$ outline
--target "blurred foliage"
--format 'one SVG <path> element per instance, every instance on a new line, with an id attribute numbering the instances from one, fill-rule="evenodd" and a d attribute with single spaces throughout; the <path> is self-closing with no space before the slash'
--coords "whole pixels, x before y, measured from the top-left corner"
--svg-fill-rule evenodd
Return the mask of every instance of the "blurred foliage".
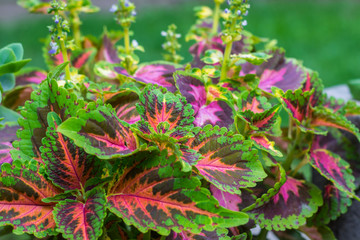
<path id="1" fill-rule="evenodd" d="M 278 45 L 284 47 L 287 51 L 287 56 L 303 60 L 304 65 L 319 72 L 321 77 L 324 81 L 325 86 L 330 86 L 345 83 L 349 80 L 360 77 L 360 29 L 358 25 L 360 21 L 360 1 L 356 0 L 307 0 L 303 1 L 275 0 L 255 0 L 252 4 L 248 19 L 249 24 L 246 28 L 259 36 L 264 36 L 278 40 Z M 178 26 L 177 31 L 183 35 L 179 41 L 182 46 L 182 54 L 187 62 L 190 58 L 190 54 L 186 51 L 193 42 L 184 42 L 184 37 L 195 18 L 193 10 L 194 6 L 205 3 L 205 1 L 186 1 L 185 4 L 168 7 L 154 6 L 150 8 L 138 8 L 137 22 L 133 26 L 134 38 L 146 49 L 145 53 L 138 54 L 142 61 L 148 61 L 152 59 L 160 59 L 164 52 L 161 46 L 163 38 L 160 34 L 162 30 L 166 30 L 168 25 L 173 23 Z M 49 18 L 34 14 L 31 19 L 23 18 L 10 23 L 3 20 L 0 24 L 0 47 L 12 42 L 21 42 L 25 50 L 25 58 L 30 58 L 34 60 L 28 65 L 45 67 L 42 56 L 40 39 L 48 35 L 46 26 L 51 24 Z M 99 13 L 82 17 L 83 24 L 82 29 L 85 34 L 91 33 L 100 35 L 103 30 L 101 22 L 110 30 L 117 30 L 118 28 L 111 14 Z M 189 18 L 183 18 L 185 14 Z"/>

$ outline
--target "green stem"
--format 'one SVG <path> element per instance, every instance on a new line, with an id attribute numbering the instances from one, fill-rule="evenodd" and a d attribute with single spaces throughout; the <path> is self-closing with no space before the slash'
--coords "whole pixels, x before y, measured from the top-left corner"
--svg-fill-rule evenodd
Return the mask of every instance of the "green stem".
<path id="1" fill-rule="evenodd" d="M 165 240 L 166 238 L 166 236 L 161 236 L 160 240 Z"/>
<path id="2" fill-rule="evenodd" d="M 231 41 L 226 44 L 226 45 L 223 62 L 222 65 L 220 80 L 221 81 L 227 79 L 228 65 L 229 65 L 230 57 L 233 43 L 232 39 Z M 235 24 L 236 24 L 236 20 L 235 18 L 232 22 L 230 33 L 234 32 Z"/>
<path id="3" fill-rule="evenodd" d="M 291 146 L 291 147 L 288 152 L 286 159 L 283 166 L 286 172 L 287 171 L 290 169 L 292 162 L 294 159 L 297 152 L 296 153 L 299 144 L 301 140 L 301 133 L 300 128 L 297 127 L 296 130 L 296 137 L 294 142 Z"/>
<path id="4" fill-rule="evenodd" d="M 228 66 L 229 64 L 230 56 L 232 48 L 232 41 L 226 45 L 225 53 L 224 54 L 224 58 L 222 66 L 221 73 L 220 81 L 227 79 Z"/>
<path id="5" fill-rule="evenodd" d="M 147 231 L 149 232 L 144 233 L 143 238 L 143 240 L 151 240 L 151 230 Z"/>
<path id="6" fill-rule="evenodd" d="M 220 3 L 217 1 L 215 1 L 215 7 L 213 21 L 212 31 L 212 35 L 214 35 L 214 36 L 218 34 L 219 19 L 220 15 Z"/>
<path id="7" fill-rule="evenodd" d="M 59 31 L 59 34 L 61 37 L 59 41 L 60 43 L 61 52 L 63 57 L 63 61 L 65 62 L 69 62 L 69 60 L 66 47 L 65 45 L 65 41 L 61 28 L 60 23 L 58 27 Z M 70 62 L 65 68 L 65 79 L 66 81 L 71 80 L 70 67 Z"/>
<path id="8" fill-rule="evenodd" d="M 74 41 L 76 46 L 81 47 L 81 35 L 80 28 L 81 22 L 78 13 L 76 11 L 72 11 L 71 13 L 72 25 L 74 37 Z"/>
<path id="9" fill-rule="evenodd" d="M 299 170 L 309 162 L 309 160 L 308 155 L 305 155 L 304 159 L 300 162 L 292 173 L 291 176 L 295 176 Z"/>
<path id="10" fill-rule="evenodd" d="M 130 54 L 130 42 L 129 29 L 128 27 L 124 27 L 124 40 L 125 52 L 126 54 Z"/>
<path id="11" fill-rule="evenodd" d="M 264 229 L 261 229 L 261 231 L 257 239 L 260 240 L 266 240 L 267 238 L 267 236 L 268 230 Z"/>

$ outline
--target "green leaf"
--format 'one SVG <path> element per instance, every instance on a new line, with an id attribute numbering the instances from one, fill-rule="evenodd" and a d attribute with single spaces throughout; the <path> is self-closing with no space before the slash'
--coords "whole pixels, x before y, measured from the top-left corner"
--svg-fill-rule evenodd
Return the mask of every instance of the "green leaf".
<path id="1" fill-rule="evenodd" d="M 0 90 L 1 88 L 4 92 L 7 91 L 8 91 L 14 88 L 15 86 L 15 78 L 14 74 L 8 73 L 7 74 L 1 75 L 0 78 Z"/>
<path id="2" fill-rule="evenodd" d="M 244 60 L 250 63 L 255 65 L 259 65 L 261 64 L 265 61 L 271 58 L 272 56 L 262 52 L 257 52 L 253 53 L 248 53 L 233 55 L 231 55 L 231 58 L 235 60 L 235 61 Z"/>
<path id="3" fill-rule="evenodd" d="M 95 74 L 103 78 L 108 79 L 116 79 L 120 76 L 119 75 L 114 69 L 117 65 L 115 65 L 111 63 L 103 61 L 96 63 L 94 69 Z"/>
<path id="4" fill-rule="evenodd" d="M 7 122 L 18 122 L 16 121 L 22 117 L 16 112 L 1 105 L 0 106 L 0 118 L 4 118 L 4 121 Z"/>
<path id="5" fill-rule="evenodd" d="M 7 164 L 8 163 L 1 165 L 0 189 L 0 226 L 11 225 L 14 227 L 14 233 L 19 234 L 28 233 L 40 238 L 50 235 L 54 235 L 56 234 L 55 230 L 56 226 L 53 215 L 54 204 L 41 202 L 43 198 L 52 197 L 61 192 L 54 186 L 43 176 L 38 173 L 41 171 L 40 166 L 37 162 L 33 161 L 27 164 L 21 164 L 20 162 L 14 161 L 13 165 Z"/>
<path id="6" fill-rule="evenodd" d="M 73 140 L 77 146 L 84 148 L 85 151 L 90 154 L 95 155 L 102 159 L 108 159 L 122 157 L 134 153 L 138 147 L 138 143 L 136 137 L 130 129 L 128 124 L 117 117 L 111 106 L 98 106 L 94 104 L 89 104 L 86 110 L 80 110 L 77 117 L 72 117 L 61 124 L 58 128 L 59 132 Z"/>
<path id="7" fill-rule="evenodd" d="M 215 64 L 221 62 L 223 58 L 223 53 L 221 51 L 212 49 L 211 50 L 207 50 L 204 55 L 204 56 L 201 60 L 207 64 Z"/>
<path id="8" fill-rule="evenodd" d="M 16 56 L 13 50 L 9 48 L 5 48 L 7 47 L 0 49 L 0 67 L 5 64 L 15 61 L 16 61 Z"/>
<path id="9" fill-rule="evenodd" d="M 349 89 L 351 93 L 353 98 L 356 100 L 360 100 L 360 79 L 355 79 L 348 82 Z"/>
<path id="10" fill-rule="evenodd" d="M 108 209 L 124 220 L 127 225 L 133 225 L 142 232 L 147 232 L 150 228 L 162 235 L 168 235 L 172 229 L 174 232 L 188 231 L 197 234 L 204 230 L 209 232 L 221 227 L 225 228 L 245 224 L 248 220 L 247 215 L 241 212 L 234 212 L 218 206 L 218 202 L 213 198 L 208 190 L 200 187 L 201 184 L 199 179 L 191 176 L 191 172 L 185 173 L 180 171 L 182 167 L 179 162 L 175 162 L 175 156 L 167 157 L 167 153 L 160 155 L 156 152 L 151 154 L 138 154 L 141 160 L 137 163 L 129 162 L 129 166 L 123 170 L 123 173 L 112 188 L 108 196 Z"/>
<path id="11" fill-rule="evenodd" d="M 0 66 L 0 75 L 6 74 L 7 73 L 15 73 L 19 71 L 22 68 L 29 62 L 32 60 L 30 59 L 23 59 L 25 60 L 14 61 L 1 65 Z"/>
<path id="12" fill-rule="evenodd" d="M 16 57 L 17 62 L 18 61 L 22 60 L 24 51 L 23 47 L 21 43 L 13 43 L 6 46 L 6 48 L 8 48 L 12 49 Z"/>
<path id="13" fill-rule="evenodd" d="M 99 238 L 102 234 L 102 227 L 106 214 L 106 198 L 105 194 L 103 190 L 94 190 L 89 193 L 85 203 L 74 200 L 67 200 L 59 202 L 56 206 L 54 210 L 54 214 L 56 223 L 58 227 L 58 231 L 62 233 L 63 237 L 67 239 L 74 239 L 95 240 Z"/>

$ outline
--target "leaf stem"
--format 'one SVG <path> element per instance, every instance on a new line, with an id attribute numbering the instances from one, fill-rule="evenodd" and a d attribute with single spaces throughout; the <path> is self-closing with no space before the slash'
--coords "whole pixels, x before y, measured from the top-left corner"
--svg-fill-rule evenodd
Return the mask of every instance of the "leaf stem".
<path id="1" fill-rule="evenodd" d="M 151 230 L 147 231 L 149 232 L 144 233 L 143 238 L 143 240 L 151 240 Z"/>
<path id="2" fill-rule="evenodd" d="M 124 40 L 125 52 L 126 54 L 130 54 L 130 40 L 129 31 L 129 27 L 124 27 Z"/>
<path id="3" fill-rule="evenodd" d="M 72 27 L 74 36 L 74 40 L 75 44 L 77 47 L 81 47 L 81 35 L 80 28 L 81 22 L 78 13 L 75 11 L 71 11 L 70 15 L 72 20 Z"/>
<path id="4" fill-rule="evenodd" d="M 233 42 L 232 38 L 226 45 L 223 61 L 222 65 L 220 81 L 225 80 L 227 77 L 228 67 L 231 53 Z M 233 32 L 236 24 L 236 19 L 235 19 L 232 21 L 231 30 L 230 32 Z"/>
<path id="5" fill-rule="evenodd" d="M 301 135 L 302 137 L 301 131 L 299 127 L 297 127 L 296 130 L 296 137 L 294 142 L 289 149 L 286 159 L 283 166 L 286 172 L 287 171 L 290 169 L 290 168 L 296 154 L 297 149 L 299 144 L 301 140 Z"/>
<path id="6" fill-rule="evenodd" d="M 216 36 L 218 32 L 219 21 L 220 13 L 220 2 L 219 2 L 215 0 L 215 7 L 213 20 L 212 33 L 213 36 Z"/>
<path id="7" fill-rule="evenodd" d="M 257 239 L 260 240 L 266 240 L 267 238 L 267 236 L 268 230 L 264 229 L 261 229 L 261 231 Z"/>
<path id="8" fill-rule="evenodd" d="M 309 156 L 307 155 L 305 155 L 304 159 L 300 162 L 292 173 L 292 174 L 290 175 L 295 176 L 299 170 L 309 162 Z"/>
<path id="9" fill-rule="evenodd" d="M 59 34 L 61 36 L 59 41 L 60 43 L 61 52 L 63 57 L 63 61 L 65 62 L 69 62 L 69 64 L 66 65 L 65 70 L 65 79 L 66 81 L 71 80 L 70 68 L 70 64 L 69 59 L 65 43 L 65 37 L 62 31 L 60 24 L 58 24 Z"/>

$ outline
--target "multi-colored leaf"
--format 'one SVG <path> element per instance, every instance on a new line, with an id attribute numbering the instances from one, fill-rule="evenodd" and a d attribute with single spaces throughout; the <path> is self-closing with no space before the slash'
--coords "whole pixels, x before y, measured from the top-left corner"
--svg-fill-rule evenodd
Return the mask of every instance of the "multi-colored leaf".
<path id="1" fill-rule="evenodd" d="M 54 209 L 54 214 L 56 223 L 58 227 L 58 231 L 62 233 L 64 238 L 78 240 L 82 239 L 87 240 L 95 240 L 99 238 L 102 234 L 102 227 L 104 219 L 106 215 L 106 196 L 103 190 L 94 189 L 94 190 L 87 194 L 87 199 L 83 202 L 72 200 L 68 200 L 62 201 L 57 204 Z"/>
<path id="2" fill-rule="evenodd" d="M 294 60 L 285 58 L 284 53 L 277 50 L 270 59 L 258 66 L 248 63 L 243 64 L 241 70 L 240 75 L 252 74 L 256 74 L 260 79 L 258 87 L 264 91 L 271 92 L 271 87 L 276 87 L 281 89 L 285 91 L 290 90 L 294 90 L 300 87 L 305 78 L 305 73 L 299 63 Z"/>
<path id="3" fill-rule="evenodd" d="M 323 203 L 321 192 L 317 187 L 309 183 L 306 183 L 288 176 L 284 185 L 282 185 L 278 193 L 272 197 L 269 201 L 260 207 L 247 211 L 251 219 L 252 219 L 263 228 L 270 230 L 282 230 L 296 228 L 305 224 L 307 218 L 313 215 Z"/>
<path id="4" fill-rule="evenodd" d="M 220 189 L 232 193 L 241 193 L 240 188 L 252 187 L 256 185 L 256 182 L 263 180 L 266 176 L 261 163 L 257 157 L 257 150 L 253 149 L 251 141 L 244 141 L 241 135 L 230 135 L 225 128 L 220 129 L 218 126 L 214 127 L 208 125 L 201 130 L 192 138 L 187 141 L 186 144 L 190 148 L 201 154 L 201 158 L 197 162 L 195 166 L 201 175 L 208 181 Z M 187 161 L 184 157 L 183 161 Z"/>
<path id="5" fill-rule="evenodd" d="M 143 159 L 138 163 L 129 162 L 129 167 L 125 168 L 123 172 L 118 180 L 111 190 L 108 196 L 108 209 L 123 219 L 126 224 L 133 225 L 142 232 L 152 229 L 163 235 L 168 235 L 172 229 L 175 232 L 187 231 L 198 234 L 203 230 L 208 231 L 212 231 L 219 227 L 225 228 L 245 224 L 248 220 L 246 214 L 239 212 L 230 211 L 218 206 L 218 202 L 213 198 L 208 190 L 200 187 L 200 180 L 190 176 L 191 172 L 185 173 L 181 171 L 181 164 L 175 161 L 175 157 L 167 157 L 166 154 L 159 155 L 156 152 L 152 154 L 146 153 L 140 153 Z"/>
<path id="6" fill-rule="evenodd" d="M 13 149 L 12 144 L 13 141 L 17 139 L 16 134 L 16 132 L 19 128 L 19 126 L 15 125 L 14 126 L 6 124 L 3 128 L 0 128 L 0 166 L 4 163 L 12 163 L 13 159 L 11 157 L 10 150 L 12 150 Z"/>
<path id="7" fill-rule="evenodd" d="M 324 205 L 322 206 L 321 207 L 317 214 L 312 218 L 312 222 L 316 225 L 322 225 L 327 224 L 331 221 L 336 219 L 342 214 L 346 213 L 348 209 L 348 208 L 352 203 L 351 199 L 345 192 L 341 191 L 333 185 L 329 184 L 325 186 L 324 191 L 323 197 L 324 201 Z"/>
<path id="8" fill-rule="evenodd" d="M 137 110 L 136 109 L 136 105 L 139 101 L 139 97 L 135 92 L 129 91 L 122 91 L 117 94 L 113 96 L 105 102 L 111 104 L 112 106 L 115 110 L 116 114 L 119 119 L 131 124 L 138 122 L 140 120 L 140 116 Z"/>
<path id="9" fill-rule="evenodd" d="M 166 238 L 166 240 L 194 240 L 192 239 L 199 240 L 230 240 L 230 236 L 227 236 L 228 230 L 226 229 L 220 229 L 222 228 L 211 231 L 203 231 L 200 233 L 195 234 L 190 232 L 184 232 L 177 233 L 173 231 Z"/>
<path id="10" fill-rule="evenodd" d="M 88 155 L 83 149 L 76 146 L 73 141 L 56 131 L 58 125 L 62 122 L 53 114 L 49 114 L 48 117 L 49 127 L 46 133 L 46 138 L 43 139 L 43 146 L 39 149 L 42 153 L 42 158 L 46 165 L 46 170 L 53 183 L 65 190 L 84 189 L 86 181 L 91 177 L 95 177 L 95 174 L 92 174 L 95 161 L 94 156 Z"/>
<path id="11" fill-rule="evenodd" d="M 45 71 L 39 70 L 32 70 L 32 71 L 24 73 L 20 75 L 16 76 L 16 83 L 18 86 L 21 85 L 35 84 L 39 85 L 42 81 L 46 79 L 47 75 Z"/>
<path id="12" fill-rule="evenodd" d="M 253 141 L 254 145 L 260 149 L 265 151 L 269 153 L 274 156 L 282 157 L 283 156 L 281 152 L 282 151 L 277 150 L 274 145 L 275 145 L 275 142 L 269 140 L 265 135 L 261 134 L 254 134 L 250 136 L 249 139 Z"/>
<path id="13" fill-rule="evenodd" d="M 57 113 L 62 121 L 63 121 L 72 116 L 74 116 L 79 109 L 84 107 L 84 102 L 78 98 L 75 94 L 70 94 L 66 89 L 59 87 L 56 81 L 66 64 L 63 64 L 53 70 L 55 71 L 49 73 L 48 79 L 42 83 L 37 91 L 32 92 L 31 97 L 31 101 L 25 102 L 25 109 L 21 113 L 24 119 L 19 119 L 19 124 L 22 128 L 18 133 L 19 140 L 16 144 L 17 147 L 26 154 L 33 157 L 40 157 L 40 153 L 39 149 L 42 144 L 42 140 L 46 135 L 46 130 L 48 126 L 47 115 L 49 112 L 53 112 Z"/>
<path id="14" fill-rule="evenodd" d="M 12 150 L 12 144 L 8 142 L 0 142 L 0 166 L 5 163 L 12 163 L 12 159 L 10 153 L 11 148 Z"/>
<path id="15" fill-rule="evenodd" d="M 316 139 L 310 152 L 310 162 L 311 166 L 315 168 L 321 175 L 333 183 L 335 187 L 336 187 L 340 190 L 345 192 L 349 195 L 357 198 L 355 194 L 355 189 L 356 187 L 354 183 L 355 179 L 353 175 L 352 176 L 352 171 L 349 164 L 338 155 L 326 149 L 320 147 Z"/>
<path id="16" fill-rule="evenodd" d="M 12 165 L 6 163 L 1 166 L 2 171 L 0 181 L 0 226 L 9 225 L 13 225 L 15 233 L 20 234 L 26 232 L 41 238 L 50 235 L 54 235 L 56 234 L 55 230 L 56 226 L 53 215 L 54 204 L 41 202 L 43 198 L 52 197 L 61 192 L 60 190 L 54 186 L 43 176 L 39 174 L 39 164 L 34 161 L 25 165 L 15 161 Z"/>
<path id="17" fill-rule="evenodd" d="M 145 65 L 141 67 L 136 71 L 134 75 L 129 77 L 136 79 L 136 81 L 141 82 L 147 84 L 157 85 L 163 87 L 165 87 L 168 91 L 173 92 L 177 91 L 176 90 L 173 74 L 176 70 L 178 67 L 177 65 L 173 65 L 168 63 L 152 63 L 154 64 Z"/>
<path id="18" fill-rule="evenodd" d="M 177 87 L 182 95 L 186 98 L 187 102 L 191 104 L 194 111 L 194 118 L 195 116 L 194 124 L 197 126 L 202 127 L 208 124 L 210 124 L 214 126 L 217 125 L 221 127 L 229 127 L 233 122 L 233 113 L 232 109 L 227 102 L 221 100 L 217 100 L 212 94 L 208 94 L 205 89 L 205 85 L 202 80 L 198 76 L 181 71 L 177 71 L 174 75 L 176 82 Z M 210 95 L 212 99 L 211 104 L 206 105 L 207 100 Z"/>
<path id="19" fill-rule="evenodd" d="M 159 89 L 150 86 L 145 88 L 140 97 L 140 102 L 137 106 L 137 110 L 140 115 L 142 120 L 138 122 L 140 133 L 145 139 L 155 139 L 155 140 L 164 135 L 174 139 L 178 140 L 186 136 L 192 127 L 193 117 L 193 110 L 190 104 L 187 104 L 185 98 L 174 94 L 170 92 L 164 92 L 160 89 Z"/>
<path id="20" fill-rule="evenodd" d="M 131 154 L 137 150 L 138 146 L 137 140 L 127 123 L 119 119 L 116 114 L 110 106 L 100 106 L 94 103 L 87 104 L 87 110 L 82 110 L 78 112 L 78 117 L 74 117 L 70 118 L 61 124 L 58 128 L 59 132 L 73 140 L 76 145 L 84 149 L 89 154 L 95 155 L 102 159 L 116 158 Z"/>

